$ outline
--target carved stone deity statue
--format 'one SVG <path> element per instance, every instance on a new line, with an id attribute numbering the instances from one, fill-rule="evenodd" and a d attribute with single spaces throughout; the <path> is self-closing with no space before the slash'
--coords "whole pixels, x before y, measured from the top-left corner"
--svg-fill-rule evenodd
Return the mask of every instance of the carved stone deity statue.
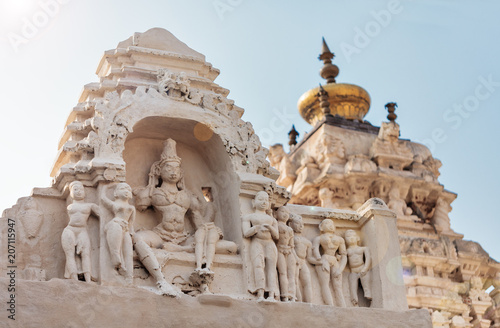
<path id="1" fill-rule="evenodd" d="M 37 210 L 36 201 L 30 196 L 26 201 L 24 205 L 24 210 L 19 218 L 23 226 L 25 232 L 28 238 L 29 239 L 33 239 L 37 237 L 40 228 L 43 221 L 44 217 L 42 212 Z"/>
<path id="2" fill-rule="evenodd" d="M 89 218 L 92 213 L 99 218 L 99 207 L 95 204 L 85 202 L 85 192 L 83 184 L 79 181 L 74 181 L 69 185 L 70 195 L 73 201 L 67 208 L 69 218 L 69 222 L 62 232 L 61 242 L 66 258 L 65 273 L 63 277 L 78 280 L 77 256 L 81 257 L 81 271 L 86 282 L 91 282 L 91 265 L 90 250 L 91 246 L 89 236 L 87 230 L 87 223 Z"/>
<path id="3" fill-rule="evenodd" d="M 472 301 L 476 301 L 485 302 L 491 301 L 491 298 L 486 290 L 483 289 L 483 282 L 480 277 L 474 276 L 470 278 L 470 288 L 468 294 Z"/>
<path id="4" fill-rule="evenodd" d="M 344 144 L 340 138 L 332 136 L 333 135 L 324 134 L 321 139 L 316 148 L 317 157 L 317 161 L 322 169 L 322 173 L 326 173 L 332 165 L 335 166 L 339 166 L 339 170 L 343 171 L 345 163 L 346 163 L 345 148 Z"/>
<path id="5" fill-rule="evenodd" d="M 312 252 L 312 243 L 305 237 L 301 235 L 304 225 L 302 218 L 300 215 L 291 214 L 291 219 L 289 223 L 294 232 L 294 238 L 295 252 L 297 256 L 296 285 L 296 289 L 297 301 L 308 302 L 308 303 L 312 302 L 312 291 L 311 274 L 307 262 L 314 264 L 319 264 L 313 257 Z"/>
<path id="6" fill-rule="evenodd" d="M 268 157 L 270 161 L 270 164 L 280 172 L 280 176 L 276 181 L 277 184 L 282 186 L 287 187 L 293 184 L 297 177 L 295 173 L 296 169 L 291 161 L 288 157 L 283 148 L 282 144 L 277 144 L 270 147 Z"/>
<path id="7" fill-rule="evenodd" d="M 215 221 L 217 213 L 216 207 L 213 201 L 213 197 L 210 186 L 202 188 L 203 195 L 195 194 L 192 199 L 191 208 L 191 218 L 196 230 L 194 235 L 195 243 L 195 250 L 196 268 L 191 277 L 200 288 L 202 293 L 208 293 L 209 289 L 208 285 L 213 280 L 214 274 L 212 271 L 212 265 L 216 253 L 235 254 L 237 251 L 237 245 L 232 241 L 222 240 L 223 236 L 222 230 L 215 225 Z"/>
<path id="8" fill-rule="evenodd" d="M 346 307 L 342 289 L 342 274 L 347 262 L 346 249 L 345 242 L 343 238 L 335 234 L 336 228 L 334 222 L 330 219 L 325 219 L 319 224 L 320 235 L 313 240 L 313 255 L 320 264 L 315 265 L 321 287 L 321 291 L 324 303 L 328 305 L 334 305 L 333 299 L 330 289 L 330 282 L 332 283 L 333 291 L 335 295 L 336 304 L 342 307 Z"/>
<path id="9" fill-rule="evenodd" d="M 380 167 L 398 170 L 402 170 L 413 162 L 413 158 L 414 156 L 411 150 L 404 141 L 399 140 L 400 128 L 398 124 L 394 122 L 382 122 L 378 137 L 375 140 L 370 150 L 370 154 L 373 159 Z"/>
<path id="10" fill-rule="evenodd" d="M 213 201 L 213 197 L 211 191 L 205 188 L 203 197 L 197 197 L 193 198 L 193 202 L 192 217 L 197 229 L 195 233 L 195 247 L 196 269 L 199 270 L 211 271 L 211 268 L 216 250 L 216 244 L 223 237 L 222 230 L 214 224 L 216 214 L 216 210 Z"/>
<path id="11" fill-rule="evenodd" d="M 181 159 L 177 156 L 176 143 L 173 139 L 167 139 L 164 143 L 164 149 L 161 155 L 161 159 L 153 164 L 149 176 L 149 183 L 147 187 L 138 191 L 138 202 L 142 208 L 148 201 L 148 195 L 155 210 L 161 214 L 161 222 L 154 229 L 137 232 L 134 236 L 134 246 L 140 260 L 147 270 L 154 278 L 161 292 L 165 295 L 178 296 L 181 292 L 166 281 L 162 273 L 161 268 L 151 248 L 162 248 L 168 251 L 192 251 L 193 247 L 189 245 L 181 245 L 188 237 L 185 227 L 185 215 L 191 204 L 191 195 L 184 187 L 183 173 L 181 167 Z"/>
<path id="12" fill-rule="evenodd" d="M 389 199 L 387 205 L 391 210 L 395 212 L 398 218 L 403 219 L 411 219 L 411 217 L 409 217 L 412 213 L 412 209 L 407 206 L 406 202 L 402 199 L 401 198 L 399 189 L 395 186 L 393 186 L 388 195 Z"/>
<path id="13" fill-rule="evenodd" d="M 249 249 L 251 265 L 253 270 L 254 280 L 257 296 L 259 300 L 264 300 L 265 292 L 268 292 L 267 300 L 272 300 L 279 299 L 279 293 L 276 293 L 277 276 L 276 272 L 278 252 L 275 242 L 279 237 L 278 223 L 273 217 L 266 212 L 270 206 L 268 194 L 264 191 L 259 191 L 252 202 L 254 208 L 254 212 L 243 216 L 242 221 L 242 229 L 244 237 L 250 239 L 250 244 Z"/>
<path id="14" fill-rule="evenodd" d="M 377 166 L 368 156 L 361 154 L 356 154 L 348 157 L 348 160 L 345 166 L 345 173 L 358 172 L 363 172 L 367 173 L 376 172 L 377 170 Z"/>
<path id="15" fill-rule="evenodd" d="M 369 272 L 371 263 L 371 256 L 368 248 L 359 246 L 360 238 L 354 230 L 347 230 L 345 233 L 345 241 L 347 245 L 347 251 L 348 263 L 350 268 L 349 281 L 349 285 L 351 301 L 354 306 L 358 306 L 358 293 L 357 295 L 359 279 L 361 283 L 363 289 L 365 298 L 369 300 L 372 300 L 371 285 L 371 276 Z"/>
<path id="16" fill-rule="evenodd" d="M 110 252 L 112 264 L 118 272 L 126 278 L 127 284 L 132 284 L 133 280 L 133 250 L 132 237 L 134 234 L 134 224 L 136 212 L 135 207 L 128 202 L 132 197 L 132 191 L 130 186 L 125 183 L 120 183 L 116 185 L 114 193 L 114 201 L 112 201 L 103 194 L 102 200 L 104 205 L 113 213 L 114 218 L 105 225 L 104 230 L 108 247 Z"/>
<path id="17" fill-rule="evenodd" d="M 278 221 L 279 239 L 277 243 L 278 253 L 278 260 L 277 265 L 279 276 L 280 292 L 281 300 L 286 301 L 296 301 L 296 286 L 295 282 L 296 274 L 296 268 L 297 264 L 295 250 L 293 229 L 286 224 L 290 218 L 290 213 L 286 207 L 282 206 L 276 212 L 276 216 Z"/>
<path id="18" fill-rule="evenodd" d="M 449 213 L 452 209 L 451 205 L 443 198 L 439 197 L 436 202 L 436 205 L 432 214 L 432 220 L 435 226 L 441 228 L 443 232 L 447 232 L 451 230 L 450 220 L 449 217 Z"/>
<path id="19" fill-rule="evenodd" d="M 436 180 L 433 173 L 431 172 L 427 166 L 423 164 L 423 159 L 422 155 L 416 154 L 414 158 L 413 162 L 410 167 L 411 172 L 417 176 L 424 179 L 426 181 L 431 182 Z"/>

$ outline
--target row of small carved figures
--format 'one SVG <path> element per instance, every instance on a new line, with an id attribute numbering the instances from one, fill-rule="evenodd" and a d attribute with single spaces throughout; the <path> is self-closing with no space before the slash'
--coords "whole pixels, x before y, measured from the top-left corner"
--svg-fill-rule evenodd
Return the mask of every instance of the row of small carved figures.
<path id="1" fill-rule="evenodd" d="M 371 287 L 369 271 L 371 259 L 368 248 L 359 246 L 359 238 L 355 231 L 349 229 L 345 234 L 345 240 L 335 233 L 335 226 L 332 220 L 326 219 L 319 225 L 320 233 L 312 242 L 302 236 L 303 223 L 301 216 L 290 213 L 286 207 L 281 207 L 275 211 L 276 219 L 269 214 L 269 195 L 265 192 L 258 192 L 253 201 L 254 212 L 243 216 L 242 227 L 244 237 L 249 240 L 248 251 L 250 259 L 248 265 L 253 276 L 253 289 L 260 299 L 296 301 L 312 302 L 312 290 L 311 277 L 307 262 L 315 266 L 324 303 L 334 305 L 329 285 L 332 284 L 337 305 L 346 306 L 342 293 L 342 273 L 348 261 L 350 267 L 349 282 L 351 293 L 351 300 L 354 305 L 358 304 L 357 294 L 358 282 L 360 279 L 366 299 L 371 300 Z M 163 236 L 161 231 L 150 230 L 137 233 L 155 238 L 137 238 L 134 231 L 135 207 L 128 202 L 132 197 L 131 187 L 125 183 L 120 183 L 115 186 L 114 202 L 102 195 L 103 204 L 114 214 L 114 218 L 106 224 L 104 229 L 112 264 L 129 285 L 133 283 L 133 251 L 134 247 L 141 262 L 156 281 L 161 292 L 166 295 L 177 296 L 182 292 L 166 281 L 152 248 L 156 238 L 160 244 L 173 236 Z M 86 227 L 87 220 L 92 212 L 99 216 L 98 205 L 84 202 L 85 194 L 83 184 L 75 180 L 70 186 L 70 192 L 73 202 L 68 207 L 69 223 L 62 233 L 61 241 L 66 257 L 65 278 L 78 279 L 76 256 L 81 256 L 81 270 L 86 281 L 90 281 L 90 241 Z M 215 252 L 215 245 L 222 236 L 219 228 L 214 225 L 213 220 L 204 224 L 195 233 L 195 251 L 197 270 L 201 283 L 202 292 L 207 292 L 211 267 Z M 228 241 L 231 245 L 227 249 L 235 248 L 236 244 Z M 172 232 L 163 230 L 163 234 Z"/>
<path id="2" fill-rule="evenodd" d="M 287 207 L 279 207 L 274 212 L 274 217 L 269 214 L 269 195 L 265 192 L 259 192 L 252 201 L 253 213 L 244 215 L 242 219 L 243 236 L 249 241 L 248 250 L 253 278 L 253 286 L 249 289 L 256 292 L 258 299 L 274 300 L 312 302 L 312 287 L 310 270 L 307 263 L 314 265 L 321 291 L 323 302 L 329 305 L 334 305 L 330 284 L 334 287 L 335 305 L 345 307 L 342 284 L 342 273 L 348 263 L 351 270 L 348 277 L 351 301 L 354 306 L 358 306 L 358 284 L 360 279 L 366 300 L 372 300 L 370 271 L 371 257 L 368 247 L 359 246 L 360 238 L 354 230 L 347 230 L 343 238 L 335 233 L 336 229 L 334 222 L 330 219 L 323 220 L 319 225 L 320 235 L 314 238 L 312 242 L 302 235 L 304 224 L 301 216 L 290 212 Z"/>

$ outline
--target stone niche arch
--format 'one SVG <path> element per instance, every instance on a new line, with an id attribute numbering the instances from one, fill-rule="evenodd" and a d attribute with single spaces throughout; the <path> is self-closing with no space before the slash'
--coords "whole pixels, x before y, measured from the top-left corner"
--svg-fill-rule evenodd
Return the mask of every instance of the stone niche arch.
<path id="1" fill-rule="evenodd" d="M 155 116 L 151 116 L 138 121 L 133 128 L 133 132 L 129 134 L 125 142 L 123 157 L 126 164 L 126 181 L 133 189 L 146 186 L 148 182 L 148 174 L 153 163 L 159 160 L 163 149 L 163 142 L 170 137 L 177 142 L 177 154 L 182 160 L 181 166 L 183 170 L 187 190 L 201 192 L 201 187 L 210 187 L 217 210 L 215 224 L 221 228 L 224 234 L 224 239 L 233 241 L 240 245 L 241 239 L 241 229 L 239 205 L 239 180 L 233 169 L 230 158 L 220 137 L 207 127 L 196 121 L 188 119 Z M 137 211 L 136 228 L 151 229 L 160 222 L 160 217 L 151 207 L 142 212 Z M 191 233 L 194 229 L 186 215 L 186 230 Z"/>

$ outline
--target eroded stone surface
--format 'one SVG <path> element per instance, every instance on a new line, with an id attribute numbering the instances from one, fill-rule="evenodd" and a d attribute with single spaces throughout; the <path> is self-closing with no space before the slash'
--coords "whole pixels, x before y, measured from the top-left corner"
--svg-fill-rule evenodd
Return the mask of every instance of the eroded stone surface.
<path id="1" fill-rule="evenodd" d="M 427 310 L 396 311 L 362 308 L 333 308 L 329 306 L 314 305 L 299 303 L 275 303 L 247 301 L 228 298 L 227 296 L 203 295 L 196 297 L 183 296 L 179 298 L 170 298 L 158 295 L 146 290 L 120 287 L 106 287 L 58 279 L 45 282 L 20 281 L 18 285 L 18 317 L 11 327 L 39 327 L 42 321 L 45 326 L 54 328 L 65 327 L 164 327 L 228 327 L 294 327 L 298 326 L 368 328 L 392 327 L 397 328 L 419 328 L 432 326 Z M 6 290 L 6 279 L 0 278 L 0 288 Z M 3 293 L 0 301 L 5 300 Z"/>

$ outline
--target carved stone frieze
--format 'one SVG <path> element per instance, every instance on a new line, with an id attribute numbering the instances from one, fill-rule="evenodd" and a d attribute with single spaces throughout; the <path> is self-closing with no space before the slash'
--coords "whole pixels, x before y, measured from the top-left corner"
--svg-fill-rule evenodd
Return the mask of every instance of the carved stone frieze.
<path id="1" fill-rule="evenodd" d="M 390 123 L 383 122 L 378 136 L 372 145 L 370 150 L 370 154 L 374 161 L 381 167 L 397 170 L 402 170 L 413 162 L 413 154 L 411 150 L 404 141 L 399 140 L 399 125 L 394 122 L 388 122 Z"/>

